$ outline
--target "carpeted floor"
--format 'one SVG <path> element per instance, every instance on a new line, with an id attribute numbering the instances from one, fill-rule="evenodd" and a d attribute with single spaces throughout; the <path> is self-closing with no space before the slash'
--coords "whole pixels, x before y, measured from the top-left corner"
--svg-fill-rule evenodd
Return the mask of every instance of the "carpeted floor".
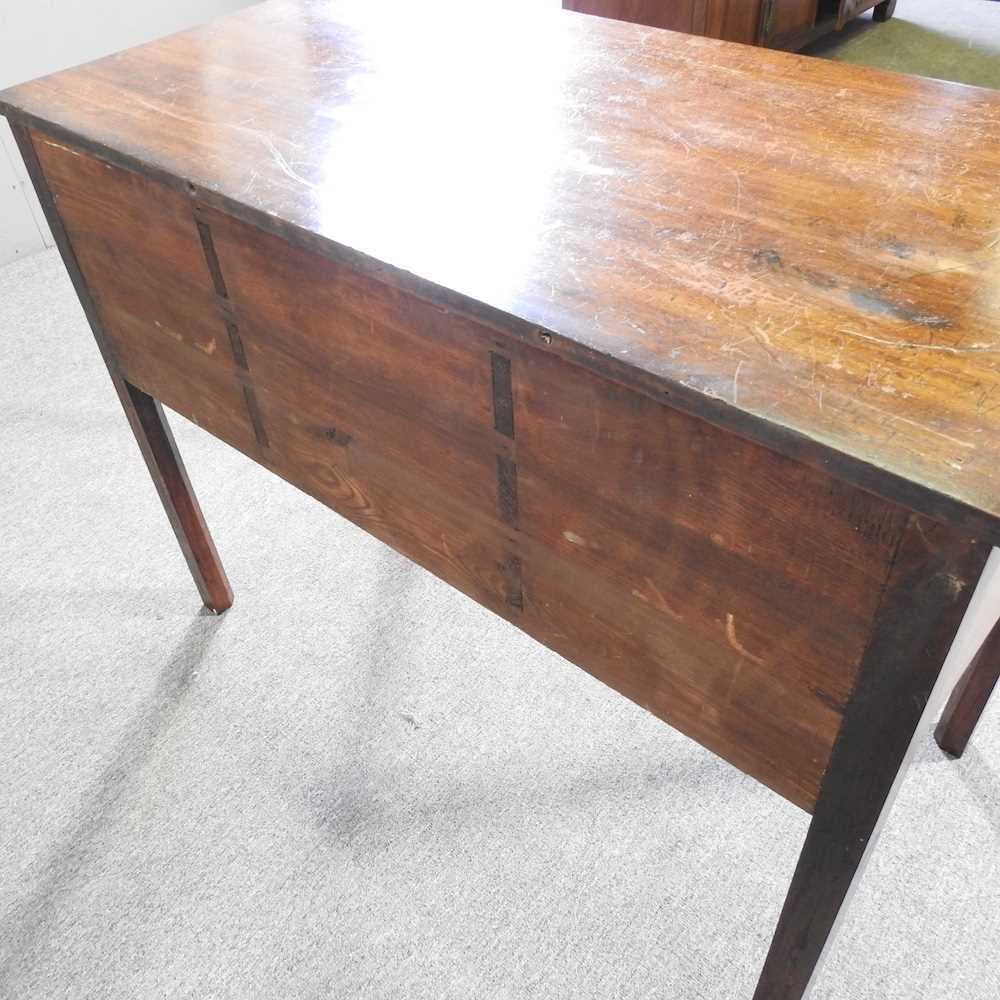
<path id="1" fill-rule="evenodd" d="M 864 15 L 853 21 L 840 33 L 827 36 L 807 49 L 807 53 L 843 61 L 1000 89 L 1000 2 L 996 0 L 898 0 L 896 14 L 890 21 L 882 24 L 874 23 L 870 15 Z"/>
<path id="2" fill-rule="evenodd" d="M 175 431 L 237 592 L 236 606 L 221 619 L 205 617 L 58 258 L 46 252 L 0 272 L 0 998 L 361 998 L 365 1000 L 578 1000 L 742 1000 L 750 996 L 805 829 L 805 816 L 346 523 L 176 417 Z M 993 705 L 964 761 L 950 762 L 925 740 L 815 993 L 816 1000 L 994 1000 L 1000 993 L 995 946 L 1000 928 L 1000 708 Z"/>

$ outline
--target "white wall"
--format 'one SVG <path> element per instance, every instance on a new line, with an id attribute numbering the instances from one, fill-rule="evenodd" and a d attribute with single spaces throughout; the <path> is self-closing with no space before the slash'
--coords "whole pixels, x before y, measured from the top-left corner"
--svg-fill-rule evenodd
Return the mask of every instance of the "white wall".
<path id="1" fill-rule="evenodd" d="M 159 37 L 248 5 L 253 0 L 0 0 L 0 89 L 56 71 Z M 53 244 L 7 123 L 0 120 L 0 265 Z"/>

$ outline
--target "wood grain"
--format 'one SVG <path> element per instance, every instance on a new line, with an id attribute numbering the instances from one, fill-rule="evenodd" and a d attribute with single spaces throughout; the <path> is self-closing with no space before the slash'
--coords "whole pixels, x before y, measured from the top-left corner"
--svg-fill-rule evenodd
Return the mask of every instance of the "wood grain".
<path id="1" fill-rule="evenodd" d="M 215 295 L 192 219 L 190 199 L 131 171 L 123 170 L 35 132 L 35 146 L 59 212 L 70 228 L 76 255 L 84 267 L 106 324 L 113 329 L 150 322 L 162 336 L 187 344 L 209 358 L 226 358 L 230 351 L 225 329 L 217 320 L 213 306 Z"/>
<path id="2" fill-rule="evenodd" d="M 243 451 L 254 452 L 257 440 L 226 325 L 220 311 L 188 197 L 135 173 L 101 161 L 36 133 L 34 139 L 40 163 L 95 304 L 121 373 L 126 380 Z"/>
<path id="3" fill-rule="evenodd" d="M 708 6 L 705 35 L 709 37 L 747 44 L 757 44 L 760 40 L 761 0 L 715 0 Z"/>
<path id="4" fill-rule="evenodd" d="M 906 515 L 900 508 L 719 430 L 540 351 L 524 350 L 514 361 L 514 394 L 518 404 L 517 446 L 519 525 L 524 535 L 545 548 L 544 559 L 534 547 L 524 561 L 529 624 L 549 645 L 799 804 L 813 802 L 854 680 L 891 552 Z"/>

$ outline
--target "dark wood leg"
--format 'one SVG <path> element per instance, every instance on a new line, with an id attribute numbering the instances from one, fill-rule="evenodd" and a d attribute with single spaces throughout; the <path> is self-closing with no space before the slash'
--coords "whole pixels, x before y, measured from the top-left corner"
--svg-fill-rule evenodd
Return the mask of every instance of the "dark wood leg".
<path id="1" fill-rule="evenodd" d="M 925 707 L 987 557 L 988 547 L 964 540 L 951 531 L 913 515 L 903 534 L 853 692 L 828 766 L 814 814 L 755 995 L 755 1000 L 799 1000 L 804 997 L 869 849 L 888 809 Z"/>
<path id="2" fill-rule="evenodd" d="M 160 403 L 152 397 L 129 383 L 123 382 L 125 397 L 122 402 L 156 488 L 205 606 L 218 614 L 226 610 L 233 604 L 233 593 L 167 422 Z"/>
<path id="3" fill-rule="evenodd" d="M 935 731 L 935 738 L 941 749 L 955 757 L 961 757 L 1000 678 L 1000 621 L 990 632 L 953 691 Z"/>
<path id="4" fill-rule="evenodd" d="M 135 436 L 203 601 L 210 610 L 220 614 L 231 606 L 233 599 L 232 591 L 188 478 L 160 404 L 146 393 L 125 381 L 101 324 L 99 313 L 93 300 L 37 158 L 30 133 L 22 124 L 14 123 L 12 129 L 51 229 Z"/>

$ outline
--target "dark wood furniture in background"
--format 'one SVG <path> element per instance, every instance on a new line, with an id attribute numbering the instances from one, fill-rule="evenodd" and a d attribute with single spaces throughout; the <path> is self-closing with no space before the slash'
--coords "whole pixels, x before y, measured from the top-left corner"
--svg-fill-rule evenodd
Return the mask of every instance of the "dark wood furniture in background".
<path id="1" fill-rule="evenodd" d="M 871 9 L 876 21 L 887 21 L 894 12 L 897 0 L 747 0 L 562 0 L 564 9 L 725 40 L 782 49 L 798 49 L 828 33 L 842 28 L 849 20 Z"/>
<path id="2" fill-rule="evenodd" d="M 6 92 L 2 101 L 117 390 L 206 604 L 221 612 L 232 595 L 162 415 L 161 401 L 340 513 L 814 815 L 757 993 L 758 1000 L 802 998 L 876 829 L 991 545 L 1000 541 L 1000 300 L 996 293 L 1000 219 L 994 150 L 1000 145 L 1000 94 L 551 11 L 531 23 L 449 7 L 441 24 L 427 7 L 386 17 L 376 4 L 274 0 L 213 24 Z"/>

